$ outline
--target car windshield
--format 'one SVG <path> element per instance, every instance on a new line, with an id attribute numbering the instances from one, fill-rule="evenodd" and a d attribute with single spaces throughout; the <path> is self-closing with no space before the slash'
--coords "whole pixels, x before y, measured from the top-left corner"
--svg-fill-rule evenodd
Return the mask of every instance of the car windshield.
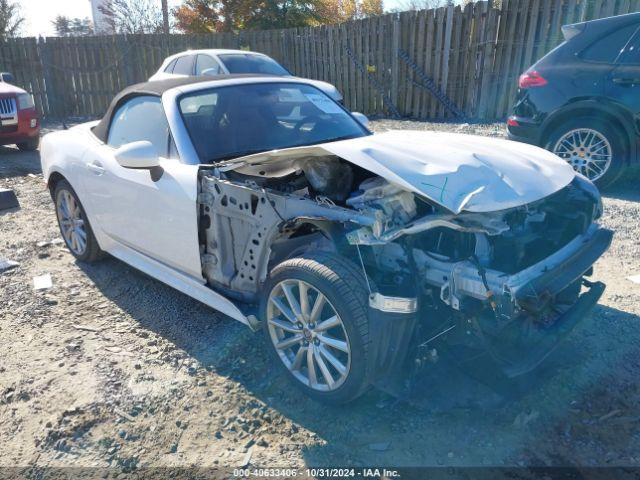
<path id="1" fill-rule="evenodd" d="M 267 56 L 251 54 L 222 54 L 217 56 L 231 74 L 264 74 L 280 76 L 290 76 L 289 72 L 274 60 Z"/>
<path id="2" fill-rule="evenodd" d="M 185 124 L 202 163 L 211 163 L 259 152 L 327 142 L 364 136 L 370 133 L 333 100 L 312 86 L 293 83 L 263 83 L 230 86 L 204 90 L 182 96 L 178 102 Z"/>

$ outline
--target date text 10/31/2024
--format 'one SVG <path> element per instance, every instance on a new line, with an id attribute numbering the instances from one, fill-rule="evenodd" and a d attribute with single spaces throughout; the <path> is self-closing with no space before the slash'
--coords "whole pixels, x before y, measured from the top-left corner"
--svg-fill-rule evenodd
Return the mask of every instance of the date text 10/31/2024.
<path id="1" fill-rule="evenodd" d="M 291 468 L 262 468 L 248 469 L 233 469 L 233 476 L 237 478 L 260 478 L 271 477 L 275 478 L 279 477 L 290 478 L 294 477 L 307 478 L 399 478 L 400 474 L 397 470 L 381 468 L 305 468 L 301 469 Z"/>

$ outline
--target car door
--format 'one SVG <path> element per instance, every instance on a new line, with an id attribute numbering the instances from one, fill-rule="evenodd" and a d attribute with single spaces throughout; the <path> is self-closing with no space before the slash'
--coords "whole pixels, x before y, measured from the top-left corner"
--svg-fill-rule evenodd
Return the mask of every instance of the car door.
<path id="1" fill-rule="evenodd" d="M 607 83 L 607 95 L 632 113 L 638 122 L 640 119 L 640 25 L 634 36 L 624 48 L 618 59 Z"/>
<path id="2" fill-rule="evenodd" d="M 615 63 L 621 51 L 629 41 L 637 26 L 632 24 L 608 31 L 599 37 L 578 54 L 578 58 L 581 62 L 574 66 L 561 65 L 562 71 L 571 71 L 571 81 L 566 84 L 566 93 L 569 98 L 607 94 L 607 87 L 611 74 L 615 68 Z"/>
<path id="3" fill-rule="evenodd" d="M 124 246 L 197 278 L 202 278 L 198 242 L 197 217 L 197 182 L 198 166 L 182 164 L 173 148 L 169 129 L 160 97 L 142 95 L 127 100 L 117 108 L 110 126 L 107 143 L 102 144 L 85 155 L 84 189 L 91 204 L 94 220 L 105 235 L 117 246 Z M 115 158 L 116 150 L 123 145 L 142 140 L 150 141 L 158 151 L 160 168 L 148 169 L 135 169 L 122 167 Z"/>

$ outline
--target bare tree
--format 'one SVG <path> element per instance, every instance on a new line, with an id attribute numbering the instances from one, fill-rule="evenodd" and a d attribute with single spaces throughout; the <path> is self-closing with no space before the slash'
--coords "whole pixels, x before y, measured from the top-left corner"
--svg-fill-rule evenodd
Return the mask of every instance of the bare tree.
<path id="1" fill-rule="evenodd" d="M 24 19 L 21 14 L 19 4 L 16 3 L 10 0 L 0 0 L 0 41 L 9 38 L 17 36 L 21 29 Z"/>
<path id="2" fill-rule="evenodd" d="M 108 0 L 99 8 L 105 17 L 105 22 L 113 32 L 128 34 L 153 33 L 158 33 L 163 31 L 163 18 L 162 13 L 155 0 Z"/>

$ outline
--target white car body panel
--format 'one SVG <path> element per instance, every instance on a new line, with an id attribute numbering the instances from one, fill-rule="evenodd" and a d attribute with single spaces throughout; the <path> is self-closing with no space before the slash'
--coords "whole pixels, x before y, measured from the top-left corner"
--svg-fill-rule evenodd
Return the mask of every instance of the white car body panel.
<path id="1" fill-rule="evenodd" d="M 463 211 L 476 212 L 491 212 L 519 206 L 541 199 L 563 188 L 573 180 L 575 173 L 570 165 L 545 149 L 506 140 L 468 135 L 433 132 L 405 131 L 392 131 L 353 139 L 256 154 L 235 160 L 231 163 L 248 164 L 316 156 L 335 155 L 382 177 L 399 187 L 423 196 L 455 213 Z M 297 168 L 292 163 L 292 167 L 277 173 L 284 176 Z M 239 172 L 248 173 L 248 167 L 238 167 Z"/>
<path id="2" fill-rule="evenodd" d="M 232 301 L 207 287 L 200 263 L 197 226 L 197 178 L 198 166 L 183 164 L 175 160 L 160 159 L 165 172 L 154 189 L 148 170 L 133 170 L 111 165 L 115 161 L 110 154 L 113 150 L 91 134 L 90 129 L 98 122 L 90 122 L 65 130 L 51 133 L 42 138 L 41 155 L 44 178 L 47 182 L 53 173 L 61 173 L 73 187 L 91 221 L 92 228 L 101 249 L 150 276 L 207 305 L 247 325 L 251 325 L 247 318 Z M 117 179 L 106 173 L 98 175 L 86 166 L 98 158 L 105 166 L 110 165 L 117 171 L 124 170 Z M 114 231 L 107 232 L 101 227 L 105 219 L 115 221 Z M 139 242 L 134 246 L 122 238 L 123 234 Z M 105 184 L 110 177 L 114 182 Z"/>
<path id="3" fill-rule="evenodd" d="M 98 122 L 93 122 L 90 124 L 85 124 L 81 127 L 76 127 L 69 130 L 64 130 L 51 133 L 43 136 L 39 147 L 44 179 L 48 180 L 52 174 L 57 173 L 62 175 L 73 185 L 79 185 L 81 176 L 84 173 L 80 170 L 81 160 L 91 143 L 84 139 L 85 134 L 81 131 L 93 125 Z M 76 192 L 80 196 L 81 192 Z"/>
<path id="4" fill-rule="evenodd" d="M 84 161 L 87 165 L 87 172 L 82 178 L 86 197 L 92 205 L 94 223 L 98 224 L 104 233 L 116 241 L 196 278 L 201 277 L 201 267 L 198 243 L 197 216 L 197 166 L 185 165 L 176 160 L 161 159 L 160 164 L 164 171 L 160 179 L 154 183 L 148 170 L 124 168 L 114 158 L 114 149 L 107 145 L 102 145 L 85 155 Z M 122 212 L 128 211 L 135 214 L 135 220 Z M 103 172 L 91 170 L 100 164 Z"/>
<path id="5" fill-rule="evenodd" d="M 218 57 L 218 55 L 231 54 L 241 54 L 245 55 L 249 54 L 258 56 L 269 57 L 261 53 L 243 50 L 223 49 L 204 49 L 200 50 L 191 50 L 178 53 L 166 58 L 156 73 L 149 78 L 149 81 L 157 81 L 175 78 L 184 78 L 188 75 L 170 73 L 164 72 L 167 67 L 175 58 L 189 54 L 189 55 L 202 54 L 208 55 L 215 59 L 226 74 L 231 74 L 222 61 Z M 285 78 L 298 79 L 303 80 L 319 89 L 337 101 L 342 101 L 343 97 L 337 88 L 330 83 L 318 80 L 290 76 Z"/>

